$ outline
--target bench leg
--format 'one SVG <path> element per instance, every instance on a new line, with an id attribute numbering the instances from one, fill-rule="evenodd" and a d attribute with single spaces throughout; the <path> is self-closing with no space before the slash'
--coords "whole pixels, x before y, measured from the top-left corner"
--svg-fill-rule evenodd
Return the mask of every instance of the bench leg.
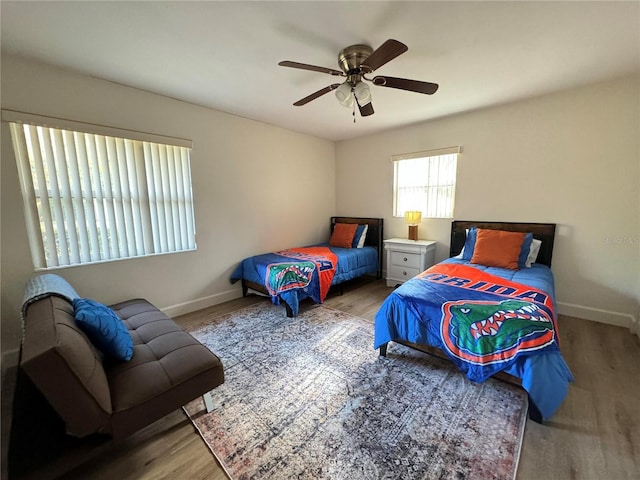
<path id="1" fill-rule="evenodd" d="M 210 391 L 203 394 L 203 398 L 205 405 L 205 406 L 207 413 L 208 413 L 212 412 L 214 408 L 212 396 Z"/>

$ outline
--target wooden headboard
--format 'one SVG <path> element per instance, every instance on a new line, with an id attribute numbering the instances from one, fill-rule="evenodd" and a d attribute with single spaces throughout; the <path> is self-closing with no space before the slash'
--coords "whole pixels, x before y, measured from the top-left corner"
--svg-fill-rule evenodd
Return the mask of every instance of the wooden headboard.
<path id="1" fill-rule="evenodd" d="M 531 232 L 534 238 L 542 241 L 542 242 L 536 263 L 540 263 L 551 267 L 551 262 L 553 250 L 556 224 L 552 223 L 528 223 L 504 222 L 465 221 L 453 221 L 451 227 L 451 232 L 450 255 L 452 257 L 460 253 L 464 245 L 466 237 L 466 229 L 474 226 L 478 228 L 510 231 L 519 232 Z"/>
<path id="2" fill-rule="evenodd" d="M 378 253 L 378 260 L 379 264 L 378 268 L 377 277 L 382 279 L 383 251 L 383 218 L 353 217 L 331 217 L 330 233 L 332 233 L 336 223 L 353 223 L 362 225 L 367 224 L 368 228 L 365 243 L 366 246 L 371 246 L 376 248 Z"/>

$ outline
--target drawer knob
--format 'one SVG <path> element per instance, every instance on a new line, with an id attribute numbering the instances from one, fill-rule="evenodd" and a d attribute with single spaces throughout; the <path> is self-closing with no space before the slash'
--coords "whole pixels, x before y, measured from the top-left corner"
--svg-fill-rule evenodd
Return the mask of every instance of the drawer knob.
<path id="1" fill-rule="evenodd" d="M 406 276 L 407 274 L 407 272 L 405 271 L 403 271 L 403 275 Z"/>
<path id="2" fill-rule="evenodd" d="M 403 260 L 404 261 L 406 262 L 408 260 L 407 257 L 404 257 Z"/>

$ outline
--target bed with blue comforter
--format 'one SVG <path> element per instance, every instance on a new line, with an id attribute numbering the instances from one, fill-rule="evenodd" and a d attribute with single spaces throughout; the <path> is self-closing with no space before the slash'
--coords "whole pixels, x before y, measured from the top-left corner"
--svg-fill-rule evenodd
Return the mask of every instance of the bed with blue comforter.
<path id="1" fill-rule="evenodd" d="M 406 282 L 391 293 L 383 303 L 375 317 L 374 348 L 380 348 L 381 355 L 386 355 L 388 342 L 397 342 L 419 347 L 427 346 L 445 354 L 471 381 L 481 382 L 494 375 L 501 373 L 516 377 L 529 395 L 531 418 L 540 421 L 550 418 L 566 397 L 569 383 L 573 381 L 573 376 L 561 353 L 556 311 L 554 278 L 550 268 L 554 224 L 517 224 L 486 222 L 453 222 L 451 252 L 455 258 L 465 244 L 467 229 L 479 223 L 481 228 L 508 229 L 515 231 L 537 231 L 542 243 L 537 262 L 528 267 L 509 269 L 472 263 L 469 257 L 447 259 Z"/>
<path id="2" fill-rule="evenodd" d="M 252 256 L 242 260 L 232 273 L 230 279 L 232 283 L 242 281 L 243 295 L 247 295 L 249 288 L 271 297 L 274 304 L 284 304 L 288 317 L 297 316 L 300 301 L 309 297 L 316 303 L 322 303 L 330 287 L 367 274 L 374 274 L 381 279 L 383 219 L 378 218 L 350 217 L 331 217 L 331 233 L 336 225 L 340 223 L 367 225 L 365 237 L 361 248 L 340 248 L 324 243 L 306 247 L 294 248 Z"/>

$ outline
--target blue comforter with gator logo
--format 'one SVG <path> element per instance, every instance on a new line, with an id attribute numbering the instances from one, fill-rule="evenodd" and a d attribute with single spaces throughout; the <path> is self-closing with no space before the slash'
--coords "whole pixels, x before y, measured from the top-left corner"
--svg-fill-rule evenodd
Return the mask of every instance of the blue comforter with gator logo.
<path id="1" fill-rule="evenodd" d="M 531 269 L 516 270 L 491 269 L 489 273 L 467 263 L 450 259 L 433 267 L 402 285 L 387 298 L 376 315 L 374 348 L 378 347 L 390 341 L 397 340 L 430 345 L 442 349 L 469 379 L 480 382 L 502 370 L 519 378 L 544 419 L 550 417 L 564 399 L 573 376 L 560 353 L 553 293 L 553 278 L 548 267 L 536 265 Z M 525 279 L 529 285 L 511 279 Z"/>
<path id="2" fill-rule="evenodd" d="M 337 264 L 337 257 L 328 247 L 320 246 L 313 246 L 284 250 L 251 257 L 251 264 L 256 274 L 263 282 L 274 304 L 279 304 L 280 299 L 284 300 L 291 308 L 294 314 L 297 314 L 300 299 L 309 296 L 318 304 L 323 302 L 332 283 Z M 232 283 L 243 277 L 242 270 L 247 265 L 240 265 L 231 277 Z"/>

